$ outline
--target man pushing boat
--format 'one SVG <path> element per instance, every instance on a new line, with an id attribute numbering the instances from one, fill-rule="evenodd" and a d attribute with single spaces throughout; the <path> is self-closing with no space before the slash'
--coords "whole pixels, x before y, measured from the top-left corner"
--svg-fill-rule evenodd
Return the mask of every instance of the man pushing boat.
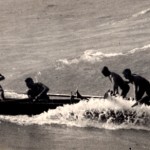
<path id="1" fill-rule="evenodd" d="M 29 77 L 30 78 L 27 78 L 25 79 L 26 85 L 29 89 L 27 93 L 27 94 L 30 100 L 31 99 L 33 101 L 37 101 L 42 99 L 43 100 L 49 100 L 49 96 L 47 94 L 49 90 L 49 88 L 45 85 L 44 84 L 39 82 L 35 83 L 34 83 L 33 79 Z"/>
<path id="2" fill-rule="evenodd" d="M 141 76 L 136 74 L 133 74 L 129 68 L 128 68 L 124 70 L 123 73 L 124 77 L 130 81 L 128 82 L 134 85 L 135 100 L 138 101 L 131 107 L 133 107 L 139 104 L 143 104 L 150 105 L 150 82 L 148 80 Z M 146 93 L 146 96 L 143 95 Z"/>
<path id="3" fill-rule="evenodd" d="M 119 94 L 119 92 L 118 88 L 122 89 L 121 90 L 121 96 L 124 98 L 126 98 L 127 93 L 128 93 L 130 88 L 128 84 L 128 82 L 124 81 L 120 75 L 114 72 L 111 72 L 108 68 L 107 66 L 104 66 L 101 72 L 102 72 L 102 74 L 106 77 L 108 77 L 113 85 L 113 91 L 109 91 L 107 92 L 112 92 L 113 95 Z"/>

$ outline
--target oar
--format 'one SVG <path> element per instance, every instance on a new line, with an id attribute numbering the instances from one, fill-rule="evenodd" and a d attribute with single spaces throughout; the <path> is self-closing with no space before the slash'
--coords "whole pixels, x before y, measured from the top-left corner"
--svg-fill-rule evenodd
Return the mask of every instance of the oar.
<path id="1" fill-rule="evenodd" d="M 79 95 L 74 95 L 74 97 L 81 98 L 81 97 L 86 98 L 103 98 L 103 96 L 99 96 L 87 95 L 81 95 L 81 93 L 79 97 Z M 56 94 L 48 93 L 48 96 L 57 97 L 71 97 L 71 95 L 67 94 Z"/>
<path id="2" fill-rule="evenodd" d="M 142 103 L 143 99 L 143 98 L 139 100 L 137 102 L 131 106 L 132 107 L 134 107 L 138 105 L 139 104 L 144 104 Z"/>
<path id="3" fill-rule="evenodd" d="M 150 105 L 150 97 L 148 96 L 146 96 L 144 97 L 139 100 L 133 105 L 131 106 L 133 107 L 137 106 L 138 104 L 142 104 L 140 105 L 144 104 L 148 106 Z"/>
<path id="4" fill-rule="evenodd" d="M 57 97 L 71 97 L 71 95 L 67 94 L 56 94 L 48 93 L 48 96 Z"/>
<path id="5" fill-rule="evenodd" d="M 58 94 L 51 93 L 46 94 L 49 96 L 65 97 L 70 97 L 72 95 L 66 94 L 62 94 L 56 93 Z M 6 91 L 3 91 L 7 93 L 8 92 L 12 93 L 11 92 L 16 94 L 20 94 L 27 95 L 27 92 L 19 92 L 4 90 Z"/>
<path id="6" fill-rule="evenodd" d="M 76 95 L 73 95 L 75 98 L 79 98 L 83 99 L 90 98 L 104 98 L 104 96 L 100 96 L 88 95 L 81 95 L 78 90 L 74 93 L 76 93 Z M 48 93 L 48 96 L 53 97 L 71 97 L 72 95 L 70 94 L 66 94 L 52 93 Z M 20 93 L 22 92 L 17 93 L 19 92 L 9 91 L 4 91 L 7 92 L 13 92 L 17 94 L 22 94 L 27 95 L 27 93 L 22 93 L 24 92 Z"/>

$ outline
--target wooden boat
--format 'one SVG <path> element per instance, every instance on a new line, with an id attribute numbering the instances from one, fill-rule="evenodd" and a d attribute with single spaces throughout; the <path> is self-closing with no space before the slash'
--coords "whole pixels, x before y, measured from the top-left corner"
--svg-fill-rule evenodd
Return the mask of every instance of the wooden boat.
<path id="1" fill-rule="evenodd" d="M 13 98 L 6 98 L 5 100 L 1 101 L 0 102 L 0 114 L 3 115 L 36 115 L 41 113 L 50 109 L 55 109 L 59 106 L 62 106 L 66 104 L 74 104 L 79 102 L 84 99 L 90 98 L 90 96 L 81 96 L 81 95 L 78 91 L 76 96 L 72 96 L 63 94 L 50 94 L 49 96 L 54 98 L 50 98 L 49 100 L 40 99 L 42 100 L 34 101 L 30 100 L 27 98 L 23 99 Z"/>
<path id="2" fill-rule="evenodd" d="M 48 101 L 42 100 L 36 101 L 34 102 L 28 99 L 8 99 L 8 98 L 3 101 L 0 102 L 0 114 L 5 115 L 34 115 L 39 114 L 50 109 L 55 109 L 59 106 L 62 106 L 66 104 L 72 104 L 77 103 L 81 100 L 78 98 L 73 99 L 68 98 L 64 99 L 51 99 Z"/>

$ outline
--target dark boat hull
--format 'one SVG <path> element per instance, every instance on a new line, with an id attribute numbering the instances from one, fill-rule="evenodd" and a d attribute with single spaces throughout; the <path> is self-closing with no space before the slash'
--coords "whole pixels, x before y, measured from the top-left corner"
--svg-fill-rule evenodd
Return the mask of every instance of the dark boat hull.
<path id="1" fill-rule="evenodd" d="M 73 99 L 75 100 L 67 99 L 52 99 L 48 101 L 46 101 L 42 100 L 42 101 L 33 102 L 28 99 L 20 100 L 11 99 L 7 99 L 7 100 L 0 102 L 0 114 L 3 115 L 36 115 L 49 110 L 50 109 L 55 109 L 60 106 L 62 106 L 66 104 L 72 104 L 77 103 L 81 100 L 79 99 Z"/>

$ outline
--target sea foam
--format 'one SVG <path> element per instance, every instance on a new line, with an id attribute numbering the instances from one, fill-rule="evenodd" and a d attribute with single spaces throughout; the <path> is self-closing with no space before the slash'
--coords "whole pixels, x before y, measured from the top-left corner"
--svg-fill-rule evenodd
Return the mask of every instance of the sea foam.
<path id="1" fill-rule="evenodd" d="M 61 69 L 65 67 L 66 66 L 76 65 L 83 62 L 92 64 L 103 61 L 103 59 L 108 58 L 122 56 L 133 54 L 140 51 L 144 51 L 149 50 L 150 46 L 150 44 L 146 44 L 148 45 L 145 45 L 141 47 L 139 47 L 132 49 L 125 53 L 120 53 L 122 52 L 116 53 L 104 53 L 99 50 L 100 49 L 96 50 L 85 50 L 83 54 L 80 57 L 71 59 L 59 59 L 56 64 L 56 69 Z"/>
<path id="2" fill-rule="evenodd" d="M 150 130 L 150 107 L 143 105 L 137 106 L 133 108 L 131 107 L 135 102 L 136 101 L 128 100 L 124 100 L 120 97 L 111 97 L 107 99 L 90 98 L 92 99 L 80 101 L 79 103 L 70 105 L 68 104 L 61 107 L 59 107 L 53 110 L 49 110 L 48 112 L 44 112 L 38 115 L 32 116 L 21 115 L 15 116 L 8 116 L 0 115 L 0 120 L 15 123 L 21 125 L 34 125 L 32 124 L 41 125 L 60 125 L 72 127 L 80 127 L 85 128 L 90 127 L 94 128 L 107 129 L 115 130 L 120 129 L 139 129 Z"/>
<path id="3" fill-rule="evenodd" d="M 66 67 L 64 66 L 69 66 L 74 64 L 78 64 L 84 62 L 90 63 L 93 64 L 97 62 L 101 62 L 104 58 L 108 58 L 113 57 L 125 55 L 122 53 L 104 53 L 99 50 L 86 50 L 79 58 L 69 59 L 59 59 L 57 62 L 56 69 L 60 69 Z"/>
<path id="4" fill-rule="evenodd" d="M 139 51 L 144 51 L 149 49 L 150 48 L 150 44 L 144 46 L 143 47 L 135 48 L 129 51 L 127 54 L 132 54 Z"/>

